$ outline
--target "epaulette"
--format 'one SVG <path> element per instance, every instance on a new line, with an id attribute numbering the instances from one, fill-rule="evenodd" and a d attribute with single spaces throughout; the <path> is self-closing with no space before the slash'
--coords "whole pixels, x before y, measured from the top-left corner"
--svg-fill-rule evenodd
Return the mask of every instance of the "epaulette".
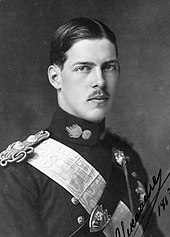
<path id="1" fill-rule="evenodd" d="M 28 138 L 21 142 L 22 141 L 18 141 L 13 143 L 7 147 L 7 149 L 0 153 L 0 165 L 4 167 L 5 166 L 9 163 L 17 162 L 17 163 L 21 162 L 27 158 L 27 156 L 33 154 L 34 150 L 34 146 L 38 144 L 42 141 L 46 139 L 50 136 L 50 133 L 47 131 L 40 131 L 34 135 L 30 135 Z"/>

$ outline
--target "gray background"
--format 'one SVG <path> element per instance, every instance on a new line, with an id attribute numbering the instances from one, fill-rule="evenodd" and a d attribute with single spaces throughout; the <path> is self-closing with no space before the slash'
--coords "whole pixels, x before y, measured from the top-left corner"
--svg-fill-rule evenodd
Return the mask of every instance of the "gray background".
<path id="1" fill-rule="evenodd" d="M 170 170 L 169 153 L 170 155 L 170 99 L 170 1 L 162 0 L 91 0 L 84 1 L 76 0 L 40 0 L 12 0 L 8 1 L 4 0 L 0 0 L 0 150 L 4 149 L 8 144 L 19 139 L 23 139 L 30 134 L 47 127 L 51 119 L 55 106 L 55 91 L 49 84 L 46 74 L 46 70 L 49 64 L 49 47 L 51 36 L 55 29 L 61 24 L 71 18 L 76 17 L 91 17 L 99 19 L 109 25 L 115 32 L 118 38 L 119 52 L 119 56 L 121 67 L 121 73 L 120 80 L 113 110 L 111 116 L 109 116 L 108 121 L 113 130 L 128 138 L 128 140 L 134 144 L 135 148 L 139 153 L 149 174 L 150 178 L 158 173 L 158 169 L 162 168 L 164 178 Z M 169 204 L 158 219 L 161 228 L 167 237 L 170 236 L 170 197 L 167 192 L 167 187 L 170 187 L 170 181 L 168 180 L 161 191 L 158 201 L 167 194 Z M 157 211 L 157 204 L 154 210 Z"/>

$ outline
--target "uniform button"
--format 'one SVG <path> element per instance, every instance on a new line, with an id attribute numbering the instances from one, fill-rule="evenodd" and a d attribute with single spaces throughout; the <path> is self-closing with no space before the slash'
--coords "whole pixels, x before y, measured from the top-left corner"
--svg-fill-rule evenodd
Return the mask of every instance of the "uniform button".
<path id="1" fill-rule="evenodd" d="M 92 133 L 90 130 L 84 130 L 82 134 L 82 138 L 85 140 L 87 140 L 91 137 Z"/>
<path id="2" fill-rule="evenodd" d="M 80 224 L 80 225 L 84 223 L 85 219 L 83 216 L 79 216 L 77 219 L 78 224 Z"/>
<path id="3" fill-rule="evenodd" d="M 136 172 L 134 171 L 130 174 L 135 178 L 139 177 L 138 176 Z"/>
<path id="4" fill-rule="evenodd" d="M 71 201 L 74 205 L 78 205 L 79 203 L 78 199 L 74 197 L 73 198 L 72 196 Z"/>

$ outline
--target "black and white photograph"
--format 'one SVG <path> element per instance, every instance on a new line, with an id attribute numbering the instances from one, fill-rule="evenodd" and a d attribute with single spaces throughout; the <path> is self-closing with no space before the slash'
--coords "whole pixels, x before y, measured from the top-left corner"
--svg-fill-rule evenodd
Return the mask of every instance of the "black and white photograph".
<path id="1" fill-rule="evenodd" d="M 165 0 L 32 0 L 0 0 L 0 237 L 170 237 L 170 86 L 170 2 Z"/>

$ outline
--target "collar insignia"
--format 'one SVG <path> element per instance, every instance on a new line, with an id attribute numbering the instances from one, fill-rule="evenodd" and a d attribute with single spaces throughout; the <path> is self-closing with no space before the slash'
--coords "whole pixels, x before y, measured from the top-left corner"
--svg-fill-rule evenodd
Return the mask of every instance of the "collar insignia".
<path id="1" fill-rule="evenodd" d="M 68 133 L 69 137 L 73 138 L 77 138 L 81 137 L 85 140 L 87 140 L 91 137 L 92 133 L 90 130 L 85 130 L 83 131 L 81 127 L 79 125 L 75 124 L 69 127 L 68 125 L 66 128 L 65 128 Z"/>
<path id="2" fill-rule="evenodd" d="M 90 232 L 97 232 L 103 229 L 107 224 L 110 220 L 110 215 L 109 217 L 108 212 L 107 210 L 103 210 L 102 204 L 101 206 L 97 205 L 92 212 L 90 217 L 89 224 Z"/>

